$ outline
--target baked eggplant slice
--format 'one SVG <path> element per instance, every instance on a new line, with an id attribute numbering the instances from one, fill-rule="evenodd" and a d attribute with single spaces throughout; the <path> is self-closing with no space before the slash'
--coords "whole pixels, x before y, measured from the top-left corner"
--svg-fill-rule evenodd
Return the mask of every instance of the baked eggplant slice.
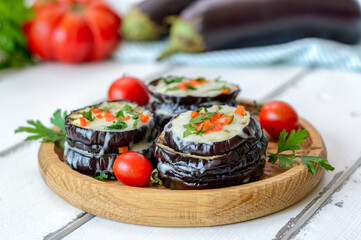
<path id="1" fill-rule="evenodd" d="M 201 77 L 193 79 L 189 78 L 171 76 L 169 77 L 156 79 L 149 83 L 148 90 L 152 96 L 161 102 L 168 102 L 173 103 L 179 105 L 198 105 L 202 103 L 213 102 L 213 101 L 226 102 L 236 98 L 240 91 L 240 89 L 237 85 L 229 83 L 224 81 L 217 80 L 207 80 Z"/>
<path id="2" fill-rule="evenodd" d="M 67 164 L 72 168 L 80 173 L 92 176 L 97 176 L 101 173 L 107 173 L 110 179 L 115 179 L 114 174 L 112 168 L 115 160 L 119 154 L 108 154 L 90 153 L 75 147 L 72 147 L 66 144 L 64 154 L 65 155 Z M 138 152 L 143 155 L 152 163 L 153 167 L 157 167 L 154 159 L 152 156 L 152 149 L 153 141 L 144 141 L 133 145 L 128 150 Z"/>
<path id="3" fill-rule="evenodd" d="M 215 188 L 231 186 L 242 184 L 258 180 L 263 172 L 265 161 L 265 153 L 267 145 L 267 139 L 264 134 L 247 152 L 242 149 L 236 149 L 221 155 L 205 156 L 186 154 L 179 152 L 165 145 L 164 138 L 164 133 L 157 138 L 157 140 L 154 145 L 154 156 L 158 163 L 157 166 L 159 172 L 165 186 L 172 189 L 200 189 Z"/>
<path id="4" fill-rule="evenodd" d="M 223 154 L 237 148 L 247 150 L 257 142 L 262 136 L 262 132 L 258 120 L 241 106 L 237 108 L 225 105 L 219 105 L 208 108 L 201 108 L 196 111 L 188 111 L 177 116 L 168 124 L 164 127 L 164 140 L 167 146 L 179 152 L 204 156 L 216 155 Z M 242 108 L 243 113 L 236 113 L 238 108 Z"/>
<path id="5" fill-rule="evenodd" d="M 121 146 L 129 146 L 133 144 L 138 143 L 150 137 L 155 126 L 153 115 L 149 111 L 133 102 L 125 100 L 119 100 L 121 101 L 106 102 L 76 110 L 66 117 L 65 124 L 66 134 L 68 141 L 80 142 L 86 145 L 100 145 L 104 151 L 108 148 L 117 148 Z"/>

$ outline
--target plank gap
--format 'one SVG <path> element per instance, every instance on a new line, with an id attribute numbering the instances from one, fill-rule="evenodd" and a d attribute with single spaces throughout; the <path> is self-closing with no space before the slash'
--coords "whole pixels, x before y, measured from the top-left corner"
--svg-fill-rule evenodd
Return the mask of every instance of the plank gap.
<path id="1" fill-rule="evenodd" d="M 347 181 L 352 174 L 361 166 L 361 156 L 357 161 L 348 168 L 345 172 L 343 171 L 336 173 L 331 181 L 327 185 L 318 195 L 318 196 L 309 203 L 296 217 L 292 218 L 287 222 L 285 226 L 281 228 L 279 232 L 275 235 L 274 240 L 289 239 L 294 236 L 300 229 L 304 227 L 307 222 L 324 204 L 332 196 L 334 192 L 342 188 L 342 184 Z"/>
<path id="2" fill-rule="evenodd" d="M 309 74 L 314 72 L 315 71 L 315 67 L 309 67 L 301 71 L 292 77 L 286 82 L 265 96 L 260 99 L 261 102 L 267 102 L 271 100 L 280 95 L 291 87 L 293 86 L 303 79 Z"/>
<path id="3" fill-rule="evenodd" d="M 52 240 L 61 239 L 63 238 L 81 226 L 90 220 L 94 217 L 96 217 L 93 215 L 85 212 L 81 212 L 83 213 L 78 214 L 76 218 L 75 218 L 59 229 L 55 231 L 50 233 L 44 237 L 44 240 Z"/>

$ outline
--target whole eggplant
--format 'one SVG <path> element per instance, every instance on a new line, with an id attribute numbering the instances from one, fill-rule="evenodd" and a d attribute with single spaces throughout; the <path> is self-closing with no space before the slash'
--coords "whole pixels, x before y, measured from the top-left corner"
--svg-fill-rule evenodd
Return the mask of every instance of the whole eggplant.
<path id="1" fill-rule="evenodd" d="M 276 44 L 307 37 L 314 37 L 330 39 L 349 44 L 355 44 L 360 40 L 361 32 L 361 20 L 360 6 L 356 0 L 238 0 L 200 0 L 191 5 L 182 12 L 179 18 L 173 22 L 170 32 L 170 39 L 168 47 L 159 58 L 159 60 L 177 52 L 185 52 L 194 53 L 212 50 Z"/>
<path id="2" fill-rule="evenodd" d="M 168 32 L 169 24 L 167 21 L 167 18 L 179 14 L 182 10 L 195 1 L 196 0 L 145 0 L 134 6 L 125 17 L 123 23 L 122 28 L 123 34 L 127 39 L 135 41 L 146 41 L 155 40 L 160 38 L 162 34 Z"/>

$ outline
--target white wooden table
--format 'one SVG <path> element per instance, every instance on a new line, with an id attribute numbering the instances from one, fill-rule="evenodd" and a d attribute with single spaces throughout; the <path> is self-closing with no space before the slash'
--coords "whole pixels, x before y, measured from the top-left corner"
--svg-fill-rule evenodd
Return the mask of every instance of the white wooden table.
<path id="1" fill-rule="evenodd" d="M 361 168 L 361 115 L 361 74 L 320 69 L 278 66 L 258 68 L 209 68 L 201 68 L 148 64 L 127 64 L 108 61 L 101 63 L 73 66 L 50 63 L 35 66 L 20 70 L 0 72 L 0 100 L 1 104 L 0 145 L 0 167 L 1 171 L 0 192 L 0 239 L 57 239 L 63 237 L 67 239 L 208 239 L 318 239 L 361 239 Z M 27 119 L 38 119 L 50 126 L 49 118 L 56 109 L 70 110 L 101 101 L 106 99 L 107 90 L 112 81 L 124 74 L 134 75 L 147 81 L 159 75 L 177 74 L 189 76 L 203 76 L 213 78 L 220 76 L 224 79 L 238 83 L 242 89 L 240 97 L 265 101 L 276 99 L 285 100 L 294 106 L 300 115 L 310 121 L 320 132 L 326 143 L 330 163 L 337 169 L 333 172 L 327 173 L 318 187 L 307 197 L 295 205 L 277 213 L 265 217 L 242 223 L 224 226 L 193 228 L 173 228 L 141 226 L 116 222 L 91 215 L 73 207 L 53 193 L 43 182 L 38 170 L 37 155 L 40 142 L 24 142 L 25 134 L 14 134 L 14 129 L 21 125 L 25 125 Z"/>

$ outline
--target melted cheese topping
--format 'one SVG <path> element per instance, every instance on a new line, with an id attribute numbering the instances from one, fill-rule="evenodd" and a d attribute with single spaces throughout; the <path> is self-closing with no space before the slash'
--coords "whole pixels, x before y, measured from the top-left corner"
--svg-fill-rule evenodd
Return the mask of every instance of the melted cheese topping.
<path id="1" fill-rule="evenodd" d="M 124 117 L 129 117 L 129 120 L 124 121 L 127 125 L 127 127 L 123 129 L 118 129 L 108 130 L 104 128 L 115 124 L 118 120 L 106 121 L 105 116 L 104 118 L 105 111 L 98 113 L 92 113 L 93 121 L 86 120 L 86 126 L 82 128 L 105 131 L 125 131 L 134 129 L 133 125 L 136 120 L 132 118 L 134 116 L 126 111 L 123 111 Z M 142 107 L 140 107 L 132 103 L 126 102 L 105 102 L 101 104 L 94 107 L 97 109 L 105 109 L 115 116 L 118 111 L 123 109 L 127 105 L 131 107 L 130 112 L 137 114 L 149 115 L 150 119 L 152 116 L 150 111 L 146 110 Z M 88 112 L 92 107 L 87 107 L 72 114 L 71 117 L 75 119 L 71 122 L 72 124 L 80 127 L 81 126 L 79 118 L 83 116 L 82 113 Z M 143 125 L 146 125 L 150 120 L 144 123 L 139 120 L 137 124 L 136 129 Z M 99 114 L 103 117 L 101 118 L 95 117 Z"/>
<path id="2" fill-rule="evenodd" d="M 194 86 L 195 90 L 187 89 L 181 89 L 183 88 L 176 89 L 180 82 L 166 84 L 164 80 L 160 80 L 157 85 L 153 86 L 149 86 L 149 88 L 152 92 L 174 96 L 184 97 L 184 96 L 207 97 L 212 97 L 216 96 L 220 94 L 223 87 L 229 88 L 229 91 L 233 91 L 237 89 L 237 87 L 229 83 L 223 81 L 207 80 L 203 83 L 199 83 L 199 84 Z M 188 81 L 192 79 L 185 79 L 182 81 Z"/>
<path id="3" fill-rule="evenodd" d="M 191 118 L 192 111 L 188 111 L 181 114 L 172 121 L 172 126 L 170 129 L 175 137 L 183 140 L 181 141 L 200 143 L 206 143 L 211 144 L 215 142 L 225 141 L 238 135 L 246 139 L 249 136 L 243 132 L 244 127 L 247 126 L 250 120 L 250 113 L 246 110 L 243 115 L 239 114 L 233 114 L 236 108 L 226 105 L 221 105 L 221 110 L 218 111 L 223 115 L 234 115 L 233 121 L 229 124 L 224 125 L 222 131 L 215 131 L 205 134 L 201 135 L 197 135 L 193 134 L 183 138 L 183 134 L 186 130 L 183 125 L 188 124 Z M 214 112 L 218 110 L 218 106 L 214 106 L 206 109 L 210 112 Z M 176 138 L 174 139 L 176 142 Z"/>

